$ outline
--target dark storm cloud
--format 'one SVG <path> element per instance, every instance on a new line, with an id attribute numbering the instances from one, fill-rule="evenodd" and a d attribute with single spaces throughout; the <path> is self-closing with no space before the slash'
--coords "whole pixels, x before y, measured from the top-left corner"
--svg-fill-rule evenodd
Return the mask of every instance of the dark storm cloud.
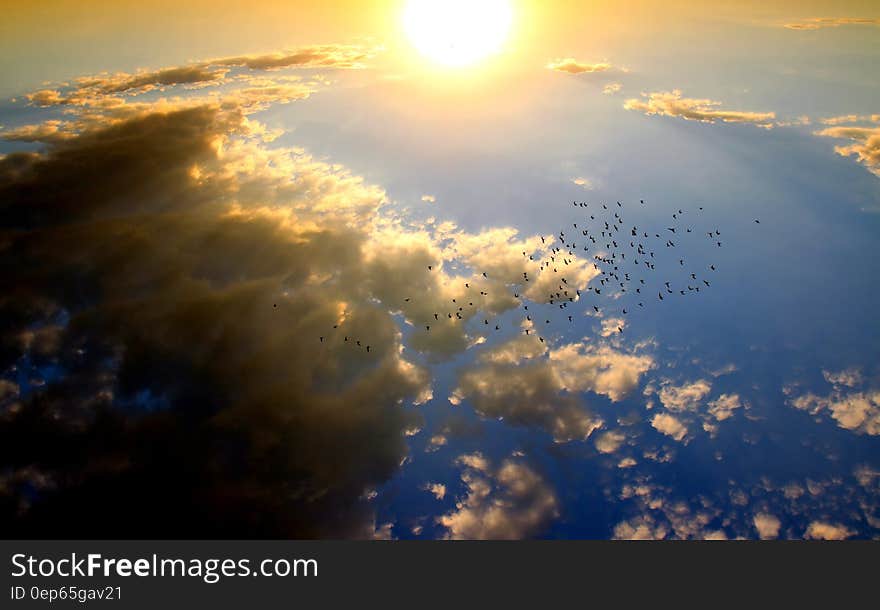
<path id="1" fill-rule="evenodd" d="M 5 469 L 0 501 L 6 535 L 155 536 L 372 536 L 373 518 L 362 493 L 390 477 L 406 454 L 404 431 L 418 422 L 406 405 L 430 389 L 426 372 L 402 359 L 394 321 L 347 278 L 359 275 L 359 252 L 367 235 L 348 224 L 356 215 L 367 221 L 384 197 L 379 191 L 312 159 L 278 153 L 271 171 L 247 166 L 266 151 L 230 136 L 247 134 L 247 122 L 240 111 L 209 104 L 164 112 L 148 112 L 52 146 L 45 154 L 13 154 L 0 159 L 0 249 L 3 282 L 0 301 L 0 368 L 34 374 L 49 366 L 61 372 L 26 397 L 6 381 L 0 423 L 0 461 Z M 342 341 L 318 342 L 334 326 L 371 346 L 371 354 Z"/>

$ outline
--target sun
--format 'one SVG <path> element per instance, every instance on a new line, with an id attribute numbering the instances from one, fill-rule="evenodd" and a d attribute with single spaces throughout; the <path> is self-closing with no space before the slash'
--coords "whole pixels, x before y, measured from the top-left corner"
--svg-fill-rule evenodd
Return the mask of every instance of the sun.
<path id="1" fill-rule="evenodd" d="M 409 0 L 403 13 L 403 25 L 409 39 L 419 52 L 434 62 L 451 67 L 459 67 L 473 64 L 499 51 L 509 32 L 513 16 L 510 4 L 507 0 Z"/>

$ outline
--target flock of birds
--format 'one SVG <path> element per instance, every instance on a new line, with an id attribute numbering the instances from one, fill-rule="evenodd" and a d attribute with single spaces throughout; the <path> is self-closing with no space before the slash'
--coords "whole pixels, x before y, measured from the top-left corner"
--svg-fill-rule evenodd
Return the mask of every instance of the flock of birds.
<path id="1" fill-rule="evenodd" d="M 586 296 L 607 297 L 614 306 L 603 307 L 595 302 L 588 304 L 587 313 L 597 316 L 628 316 L 650 304 L 698 294 L 711 288 L 715 264 L 703 262 L 695 264 L 677 253 L 682 251 L 680 241 L 702 235 L 711 248 L 722 248 L 722 232 L 714 227 L 707 231 L 695 229 L 704 207 L 692 212 L 678 208 L 660 230 L 651 230 L 624 222 L 624 204 L 619 201 L 611 204 L 601 203 L 591 207 L 590 203 L 573 201 L 572 205 L 580 215 L 571 225 L 550 237 L 542 235 L 532 252 L 524 250 L 522 256 L 537 267 L 532 276 L 524 270 L 520 288 L 544 274 L 553 274 L 553 288 L 538 298 L 525 296 L 514 289 L 513 296 L 519 300 L 523 318 L 521 327 L 526 335 L 536 334 L 541 343 L 546 342 L 540 327 L 550 328 L 554 317 L 529 309 L 529 304 L 550 306 L 560 309 L 567 324 L 575 323 L 574 314 L 568 312 L 569 307 L 587 301 Z M 480 311 L 482 299 L 489 295 L 469 279 L 463 282 L 467 294 L 473 293 L 473 298 L 451 299 L 448 310 L 433 312 L 433 324 L 465 322 L 471 318 L 465 310 Z M 566 277 L 566 270 L 582 270 L 585 263 L 593 267 L 596 276 L 580 288 L 576 279 Z M 372 347 L 360 339 L 343 334 L 341 340 L 369 353 Z M 501 332 L 501 324 L 483 318 L 482 325 Z M 672 266 L 673 270 L 656 267 L 662 261 Z M 318 336 L 321 343 L 331 340 L 329 334 Z M 426 273 L 435 272 L 435 265 L 427 265 Z M 617 333 L 624 333 L 624 324 L 616 326 Z M 432 323 L 426 323 L 425 332 L 431 333 Z M 486 271 L 476 277 L 488 279 Z M 340 328 L 337 323 L 332 329 L 337 332 Z M 403 300 L 411 303 L 412 296 Z M 640 207 L 647 204 L 641 199 Z"/>

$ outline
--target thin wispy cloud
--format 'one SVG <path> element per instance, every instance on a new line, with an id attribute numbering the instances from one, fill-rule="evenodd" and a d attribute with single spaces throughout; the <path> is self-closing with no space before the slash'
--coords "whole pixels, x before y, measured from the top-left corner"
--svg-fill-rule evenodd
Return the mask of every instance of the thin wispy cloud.
<path id="1" fill-rule="evenodd" d="M 776 115 L 774 112 L 758 112 L 721 109 L 722 102 L 703 98 L 691 98 L 683 97 L 680 89 L 669 91 L 643 93 L 641 98 L 632 98 L 625 100 L 624 109 L 639 111 L 647 115 L 668 116 L 707 123 L 714 123 L 718 122 L 748 124 L 767 129 L 773 128 Z"/>
<path id="2" fill-rule="evenodd" d="M 874 18 L 833 17 L 824 17 L 822 18 L 811 18 L 784 24 L 785 28 L 793 30 L 808 31 L 812 31 L 827 28 L 835 28 L 843 26 L 876 26 L 880 25 L 880 19 Z"/>
<path id="3" fill-rule="evenodd" d="M 584 74 L 603 73 L 615 69 L 610 63 L 605 61 L 592 63 L 580 61 L 573 58 L 561 58 L 549 62 L 546 66 L 547 69 L 570 74 Z"/>

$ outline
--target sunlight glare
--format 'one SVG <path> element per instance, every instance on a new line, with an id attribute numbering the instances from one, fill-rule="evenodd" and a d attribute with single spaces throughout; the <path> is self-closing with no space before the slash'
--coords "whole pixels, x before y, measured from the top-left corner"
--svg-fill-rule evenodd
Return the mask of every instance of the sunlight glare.
<path id="1" fill-rule="evenodd" d="M 509 32 L 513 16 L 510 4 L 507 0 L 409 0 L 403 15 L 404 30 L 411 42 L 419 52 L 434 62 L 451 67 L 460 67 L 475 63 L 499 51 Z"/>

